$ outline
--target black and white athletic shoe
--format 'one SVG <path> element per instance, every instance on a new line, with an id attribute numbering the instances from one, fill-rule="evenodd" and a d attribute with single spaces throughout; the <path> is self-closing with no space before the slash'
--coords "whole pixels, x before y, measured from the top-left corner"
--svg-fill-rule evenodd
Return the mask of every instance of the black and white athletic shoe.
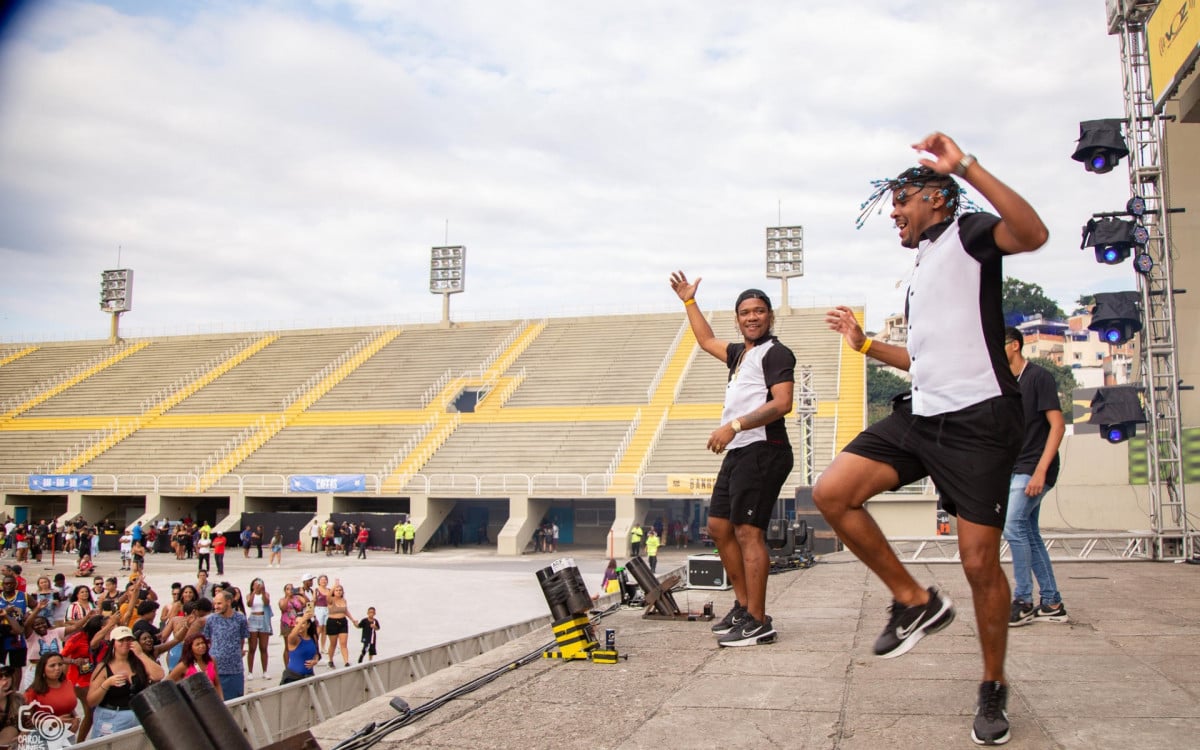
<path id="1" fill-rule="evenodd" d="M 1037 608 L 1034 618 L 1038 621 L 1042 622 L 1065 623 L 1070 621 L 1065 606 L 1061 602 L 1054 606 L 1043 604 Z"/>
<path id="2" fill-rule="evenodd" d="M 1007 687 L 999 682 L 988 681 L 980 685 L 978 702 L 972 732 L 972 740 L 978 745 L 999 745 L 1007 743 L 1011 737 L 1009 723 L 1006 710 L 1007 696 Z"/>
<path id="3" fill-rule="evenodd" d="M 775 642 L 777 635 L 770 616 L 766 616 L 764 621 L 760 622 L 748 613 L 745 620 L 740 626 L 735 627 L 718 639 L 718 646 L 723 647 L 736 647 L 760 645 Z"/>
<path id="4" fill-rule="evenodd" d="M 888 625 L 875 642 L 874 653 L 881 658 L 893 658 L 908 652 L 926 635 L 939 631 L 950 624 L 955 619 L 955 611 L 952 601 L 931 586 L 929 590 L 930 597 L 927 605 L 908 607 L 894 601 L 889 609 L 890 615 Z"/>
<path id="5" fill-rule="evenodd" d="M 733 607 L 721 620 L 713 625 L 711 629 L 714 634 L 723 635 L 740 626 L 744 623 L 749 616 L 745 607 L 735 599 Z"/>
<path id="6" fill-rule="evenodd" d="M 1012 601 L 1010 617 L 1009 627 L 1017 627 L 1031 623 L 1035 618 L 1036 609 L 1032 603 L 1019 600 Z"/>

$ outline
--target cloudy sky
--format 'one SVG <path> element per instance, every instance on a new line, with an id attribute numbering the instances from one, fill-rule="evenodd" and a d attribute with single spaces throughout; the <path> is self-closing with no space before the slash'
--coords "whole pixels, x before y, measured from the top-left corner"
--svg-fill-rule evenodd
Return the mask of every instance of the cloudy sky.
<path id="1" fill-rule="evenodd" d="M 1125 167 L 1098 177 L 1070 160 L 1080 120 L 1123 115 L 1118 40 L 1104 32 L 1104 0 L 729 2 L 723 0 L 410 2 L 381 0 L 44 2 L 26 3 L 2 30 L 0 52 L 0 342 L 105 337 L 109 320 L 97 308 L 100 271 L 119 266 L 135 269 L 134 310 L 121 318 L 124 335 L 439 320 L 442 300 L 428 291 L 429 247 L 449 242 L 468 246 L 466 292 L 451 298 L 452 318 L 463 320 L 677 309 L 667 278 L 676 267 L 702 278 L 701 305 L 728 309 L 740 288 L 760 285 L 778 297 L 778 282 L 764 279 L 763 228 L 781 222 L 805 226 L 806 276 L 791 282 L 792 305 L 865 304 L 872 328 L 903 304 L 897 286 L 912 264 L 885 215 L 853 227 L 871 179 L 893 175 L 914 161 L 909 145 L 931 130 L 943 130 L 1033 203 L 1052 231 L 1043 251 L 1008 262 L 1007 274 L 1041 285 L 1066 308 L 1082 293 L 1134 287 L 1130 267 L 1102 267 L 1078 247 L 1081 226 L 1093 211 L 1119 209 L 1128 195 Z"/>

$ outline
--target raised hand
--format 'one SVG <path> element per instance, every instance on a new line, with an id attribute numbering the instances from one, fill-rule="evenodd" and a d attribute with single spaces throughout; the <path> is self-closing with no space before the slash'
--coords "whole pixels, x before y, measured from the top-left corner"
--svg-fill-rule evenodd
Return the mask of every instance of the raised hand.
<path id="1" fill-rule="evenodd" d="M 838 306 L 826 313 L 825 321 L 830 329 L 842 335 L 849 346 L 857 350 L 861 347 L 866 340 L 866 336 L 850 308 L 845 306 Z"/>
<path id="2" fill-rule="evenodd" d="M 686 301 L 695 297 L 697 290 L 702 278 L 698 278 L 693 282 L 689 282 L 685 274 L 681 271 L 676 271 L 671 274 L 671 286 L 681 300 Z"/>
<path id="3" fill-rule="evenodd" d="M 921 165 L 928 167 L 941 174 L 953 174 L 965 154 L 952 138 L 940 132 L 935 132 L 928 135 L 921 141 L 912 145 L 913 150 L 930 154 L 933 158 L 919 158 L 918 160 Z"/>

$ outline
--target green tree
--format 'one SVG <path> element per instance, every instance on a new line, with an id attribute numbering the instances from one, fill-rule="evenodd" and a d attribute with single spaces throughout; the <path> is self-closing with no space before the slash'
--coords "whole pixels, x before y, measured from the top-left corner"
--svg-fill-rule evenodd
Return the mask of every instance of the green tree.
<path id="1" fill-rule="evenodd" d="M 1095 303 L 1095 299 L 1094 295 L 1083 294 L 1079 296 L 1076 302 L 1076 306 L 1075 313 L 1078 314 L 1090 312 Z"/>
<path id="2" fill-rule="evenodd" d="M 1003 312 L 1006 318 L 1013 313 L 1019 313 L 1025 317 L 1029 317 L 1040 314 L 1045 320 L 1063 320 L 1066 316 L 1056 302 L 1048 297 L 1040 286 L 1036 284 L 1023 282 L 1017 279 L 1006 277 L 1003 283 Z"/>
<path id="3" fill-rule="evenodd" d="M 1037 364 L 1047 370 L 1054 377 L 1061 407 L 1066 424 L 1072 423 L 1073 405 L 1073 390 L 1079 386 L 1070 367 L 1056 364 L 1050 360 L 1042 358 L 1031 358 L 1027 361 Z"/>
<path id="4" fill-rule="evenodd" d="M 887 416 L 891 411 L 891 399 L 895 396 L 911 389 L 911 383 L 884 367 L 868 365 L 867 370 L 868 423 L 874 423 Z"/>

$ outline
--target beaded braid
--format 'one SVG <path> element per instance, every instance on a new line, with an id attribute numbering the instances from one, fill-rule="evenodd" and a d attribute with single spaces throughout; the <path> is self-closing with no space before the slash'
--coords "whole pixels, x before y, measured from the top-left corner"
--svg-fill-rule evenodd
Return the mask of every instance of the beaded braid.
<path id="1" fill-rule="evenodd" d="M 873 191 L 860 206 L 860 213 L 856 221 L 856 228 L 860 230 L 873 210 L 882 213 L 882 203 L 885 197 L 894 192 L 900 191 L 897 199 L 902 202 L 908 198 L 911 190 L 913 194 L 929 187 L 938 187 L 952 211 L 952 216 L 956 216 L 963 211 L 978 211 L 982 209 L 966 196 L 966 192 L 952 176 L 937 173 L 929 167 L 919 166 L 906 169 L 895 178 L 871 180 Z"/>

